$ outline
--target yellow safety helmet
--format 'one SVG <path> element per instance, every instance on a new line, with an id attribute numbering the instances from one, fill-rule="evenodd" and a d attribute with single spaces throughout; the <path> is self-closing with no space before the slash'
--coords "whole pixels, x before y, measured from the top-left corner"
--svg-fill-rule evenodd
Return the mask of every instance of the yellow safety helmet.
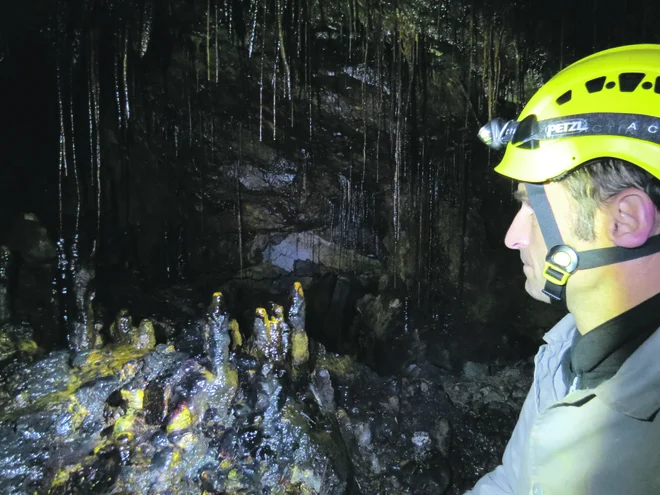
<path id="1" fill-rule="evenodd" d="M 479 138 L 491 148 L 498 149 L 506 146 L 505 156 L 495 170 L 501 174 L 524 183 L 548 250 L 543 274 L 546 281 L 543 291 L 554 302 L 565 300 L 565 287 L 571 275 L 576 271 L 618 263 L 660 252 L 660 235 L 653 236 L 642 246 L 634 249 L 611 247 L 579 252 L 564 243 L 542 183 L 560 176 L 589 161 L 604 157 L 617 158 L 635 164 L 660 179 L 660 45 L 645 44 L 620 47 L 600 52 L 580 60 L 558 73 L 535 94 L 525 107 L 517 121 L 493 120 L 479 130 Z"/>
<path id="2" fill-rule="evenodd" d="M 488 145 L 494 148 L 506 147 L 505 156 L 495 169 L 498 173 L 522 182 L 541 183 L 561 175 L 588 161 L 603 157 L 617 158 L 633 163 L 660 179 L 660 44 L 640 44 L 609 49 L 584 58 L 561 71 L 546 83 L 530 100 L 516 121 L 505 122 L 496 118 L 480 130 L 479 137 Z"/>

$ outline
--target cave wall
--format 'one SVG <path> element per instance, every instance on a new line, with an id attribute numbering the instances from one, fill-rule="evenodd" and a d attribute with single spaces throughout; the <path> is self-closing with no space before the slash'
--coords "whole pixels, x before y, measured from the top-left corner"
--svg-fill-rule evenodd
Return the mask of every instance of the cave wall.
<path id="1" fill-rule="evenodd" d="M 659 42 L 657 2 L 586 1 L 571 7 L 525 2 L 484 1 L 268 0 L 261 1 L 33 0 L 9 5 L 2 21 L 2 93 L 11 127 L 1 138 L 5 154 L 0 180 L 0 241 L 11 244 L 14 219 L 29 211 L 43 223 L 57 252 L 49 262 L 58 289 L 72 288 L 75 266 L 94 252 L 99 277 L 132 276 L 156 284 L 230 279 L 249 275 L 265 265 L 285 273 L 303 269 L 305 262 L 322 266 L 321 272 L 353 277 L 372 287 L 401 292 L 411 310 L 430 317 L 431 323 L 462 342 L 507 345 L 494 336 L 502 329 L 542 328 L 556 314 L 526 303 L 517 255 L 502 248 L 502 238 L 515 207 L 510 198 L 512 185 L 490 173 L 499 156 L 489 154 L 475 139 L 479 126 L 495 115 L 513 119 L 531 93 L 560 68 L 594 50 L 631 42 Z"/>

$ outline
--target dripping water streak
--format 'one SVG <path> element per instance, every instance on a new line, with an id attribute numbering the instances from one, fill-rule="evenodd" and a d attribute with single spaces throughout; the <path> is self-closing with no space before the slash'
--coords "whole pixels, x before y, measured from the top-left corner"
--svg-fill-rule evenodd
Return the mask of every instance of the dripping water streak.
<path id="1" fill-rule="evenodd" d="M 351 0 L 347 0 L 348 10 L 348 16 L 349 30 L 348 37 L 349 41 L 348 52 L 348 62 L 350 63 L 352 59 L 352 50 L 353 28 L 353 19 L 352 2 Z"/>
<path id="2" fill-rule="evenodd" d="M 249 49 L 248 53 L 250 59 L 253 52 L 255 37 L 256 37 L 257 19 L 258 7 L 256 0 L 252 0 L 250 8 L 252 12 L 252 25 L 249 44 Z"/>
<path id="3" fill-rule="evenodd" d="M 361 105 L 362 109 L 363 133 L 363 165 L 361 183 L 361 190 L 365 190 L 364 189 L 366 174 L 367 150 L 367 130 L 366 123 L 367 115 L 366 111 L 365 90 L 365 78 L 363 78 L 361 85 Z M 367 41 L 365 36 L 364 51 L 364 66 L 366 71 L 368 56 L 368 46 Z"/>
<path id="4" fill-rule="evenodd" d="M 296 52 L 297 60 L 300 60 L 302 40 L 302 36 L 303 8 L 301 3 L 299 6 L 297 22 L 297 29 L 296 33 L 297 35 L 296 48 Z"/>
<path id="5" fill-rule="evenodd" d="M 87 85 L 88 84 L 87 100 L 88 106 L 89 139 L 90 161 L 91 172 L 90 174 L 91 188 L 94 192 L 98 187 L 96 180 L 96 166 L 94 152 L 95 148 L 94 129 L 94 112 L 93 89 L 94 82 L 93 81 L 93 56 L 92 52 L 93 48 L 90 43 L 89 51 L 90 49 L 88 75 Z"/>
<path id="6" fill-rule="evenodd" d="M 130 118 L 129 92 L 128 87 L 128 75 L 127 77 L 128 69 L 128 43 L 129 31 L 127 26 L 126 31 L 126 35 L 124 41 L 123 67 L 123 81 L 124 87 L 125 109 L 125 113 L 127 122 Z"/>
<path id="7" fill-rule="evenodd" d="M 237 216 L 238 238 L 239 259 L 240 277 L 243 278 L 243 244 L 242 221 L 240 186 L 240 174 L 242 173 L 243 165 L 243 144 L 242 140 L 243 136 L 242 129 L 242 122 L 239 126 L 239 159 L 236 163 L 240 170 L 235 170 L 236 184 L 236 202 Z"/>
<path id="8" fill-rule="evenodd" d="M 284 39 L 283 22 L 283 13 L 280 0 L 278 0 L 277 2 L 278 36 L 278 45 L 285 73 L 288 82 L 284 88 L 285 97 L 286 95 L 290 101 L 292 97 L 291 92 L 291 75 L 289 65 L 287 59 Z"/>
<path id="9" fill-rule="evenodd" d="M 207 81 L 211 81 L 211 54 L 210 56 L 211 51 L 210 47 L 211 41 L 210 22 L 211 18 L 211 5 L 210 0 L 207 0 L 207 8 L 206 19 L 207 23 L 206 42 L 206 52 L 207 74 Z"/>
<path id="10" fill-rule="evenodd" d="M 379 179 L 380 165 L 379 158 L 381 131 L 383 124 L 383 91 L 382 56 L 383 51 L 382 46 L 383 42 L 382 33 L 379 33 L 378 50 L 377 58 L 378 60 L 377 70 L 378 86 L 378 107 L 377 112 L 378 116 L 377 121 L 377 134 L 375 155 L 376 165 L 376 182 L 378 185 Z"/>
<path id="11" fill-rule="evenodd" d="M 58 61 L 57 70 L 57 87 L 60 125 L 58 183 L 59 228 L 59 237 L 57 243 L 58 273 L 59 279 L 56 285 L 59 289 L 61 295 L 67 294 L 66 280 L 67 266 L 68 264 L 65 249 L 64 214 L 63 185 L 68 169 L 66 153 L 66 138 L 64 122 L 64 106 L 62 93 L 61 74 L 61 68 Z M 67 306 L 63 304 L 62 309 L 62 317 L 65 322 L 68 322 Z"/>
<path id="12" fill-rule="evenodd" d="M 215 83 L 217 84 L 219 80 L 219 55 L 218 34 L 219 29 L 218 10 L 218 5 L 217 0 L 215 2 Z"/>
<path id="13" fill-rule="evenodd" d="M 118 53 L 114 60 L 114 66 L 115 86 L 114 90 L 116 99 L 117 111 L 117 116 L 119 124 L 119 128 L 121 129 L 123 125 L 123 114 L 121 102 L 120 82 L 119 67 L 119 55 Z"/>
<path id="14" fill-rule="evenodd" d="M 190 88 L 188 88 L 188 99 L 187 97 L 188 103 L 188 125 L 189 145 L 192 149 L 193 130 L 192 119 L 192 110 L 191 101 Z"/>
<path id="15" fill-rule="evenodd" d="M 141 37 L 140 50 L 140 56 L 143 58 L 147 51 L 150 39 L 152 27 L 153 6 L 150 0 L 145 5 L 143 12 L 143 17 Z"/>
<path id="16" fill-rule="evenodd" d="M 78 173 L 76 154 L 75 131 L 74 111 L 73 88 L 73 66 L 69 72 L 69 112 L 68 116 L 70 120 L 69 123 L 69 128 L 71 155 L 71 164 L 73 172 L 76 194 L 75 221 L 74 232 L 74 243 L 72 247 L 73 260 L 75 261 L 77 254 L 77 248 L 75 240 L 78 238 L 79 234 L 81 207 L 81 198 L 80 183 Z M 72 263 L 72 270 L 75 270 L 76 264 Z"/>
<path id="17" fill-rule="evenodd" d="M 308 19 L 305 19 L 305 69 L 308 104 L 308 116 L 309 138 L 310 146 L 313 139 L 313 128 L 312 105 L 312 69 L 310 61 L 309 40 L 309 24 Z"/>
<path id="18" fill-rule="evenodd" d="M 232 3 L 228 1 L 227 6 L 228 26 L 230 39 L 232 38 L 233 26 L 233 12 Z"/>
<path id="19" fill-rule="evenodd" d="M 276 132 L 277 124 L 276 126 L 277 118 L 277 81 L 278 63 L 278 59 L 277 54 L 274 58 L 273 71 L 272 79 L 273 97 L 272 113 L 273 117 L 273 140 L 276 141 Z M 279 39 L 277 42 L 277 48 L 279 48 Z"/>
<path id="20" fill-rule="evenodd" d="M 262 37 L 261 57 L 260 78 L 259 88 L 260 96 L 259 123 L 259 141 L 262 142 L 263 140 L 263 100 L 264 78 L 265 47 L 265 32 L 266 26 L 267 4 L 267 0 L 264 0 L 263 5 L 263 14 Z"/>
<path id="21" fill-rule="evenodd" d="M 303 177 L 302 186 L 303 192 L 307 192 L 307 172 L 308 162 L 309 156 L 305 149 L 302 150 L 303 154 Z"/>
<path id="22" fill-rule="evenodd" d="M 97 221 L 96 225 L 97 229 L 96 235 L 98 247 L 100 239 L 101 196 L 102 194 L 101 173 L 101 152 L 99 128 L 100 128 L 100 104 L 99 99 L 100 91 L 98 79 L 98 70 L 94 47 L 90 46 L 90 52 L 91 62 L 90 66 L 91 82 L 91 91 L 93 102 L 94 125 L 95 131 L 95 148 L 94 152 L 96 175 L 96 197 Z"/>

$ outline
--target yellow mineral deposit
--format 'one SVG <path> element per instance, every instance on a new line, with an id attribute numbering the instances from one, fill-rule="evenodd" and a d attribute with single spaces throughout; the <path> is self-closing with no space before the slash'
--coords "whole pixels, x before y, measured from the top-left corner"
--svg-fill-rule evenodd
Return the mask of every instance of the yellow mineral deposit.
<path id="1" fill-rule="evenodd" d="M 144 390 L 140 389 L 122 389 L 121 392 L 122 399 L 126 401 L 128 408 L 133 410 L 138 411 L 143 409 L 144 399 Z"/>
<path id="2" fill-rule="evenodd" d="M 309 346 L 308 337 L 305 331 L 294 331 L 292 337 L 292 361 L 295 367 L 305 363 L 309 360 Z"/>
<path id="3" fill-rule="evenodd" d="M 192 425 L 193 421 L 193 417 L 191 412 L 186 402 L 181 402 L 176 409 L 171 415 L 166 428 L 167 433 L 171 433 L 175 431 L 182 430 L 188 428 Z"/>
<path id="4" fill-rule="evenodd" d="M 231 350 L 235 351 L 241 348 L 243 344 L 243 339 L 240 330 L 238 320 L 233 319 L 229 322 L 231 341 Z"/>

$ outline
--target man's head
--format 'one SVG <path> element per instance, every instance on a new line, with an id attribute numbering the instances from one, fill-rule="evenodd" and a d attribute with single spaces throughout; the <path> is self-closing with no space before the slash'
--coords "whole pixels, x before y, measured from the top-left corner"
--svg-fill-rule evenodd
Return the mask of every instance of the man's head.
<path id="1" fill-rule="evenodd" d="M 522 206 L 507 235 L 506 245 L 520 250 L 530 294 L 541 300 L 560 300 L 578 293 L 578 288 L 596 287 L 603 274 L 620 271 L 620 264 L 660 252 L 660 216 L 657 209 L 660 200 L 660 45 L 636 45 L 604 51 L 583 59 L 560 72 L 538 91 L 523 110 L 518 121 L 505 122 L 499 118 L 483 127 L 478 136 L 492 148 L 506 147 L 506 152 L 496 171 L 520 182 L 519 191 Z"/>

